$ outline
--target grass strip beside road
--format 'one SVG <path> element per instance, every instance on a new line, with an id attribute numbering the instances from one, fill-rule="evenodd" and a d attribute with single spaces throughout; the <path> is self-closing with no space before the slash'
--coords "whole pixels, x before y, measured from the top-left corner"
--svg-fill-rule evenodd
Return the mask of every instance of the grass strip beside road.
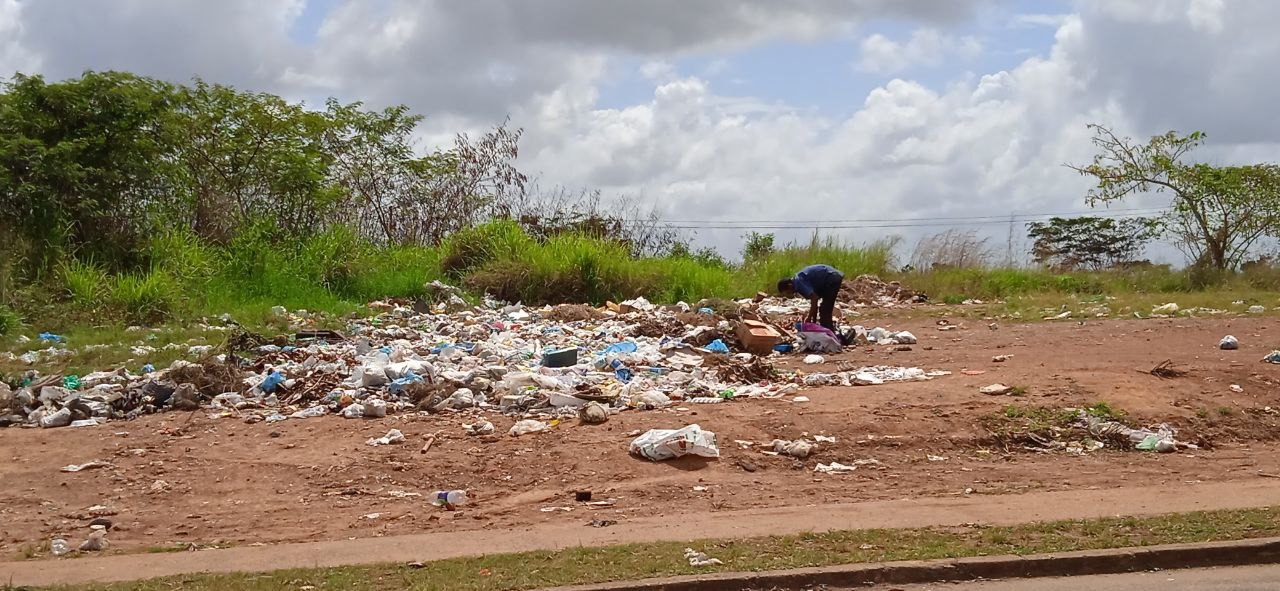
<path id="1" fill-rule="evenodd" d="M 1018 555 L 1183 543 L 1247 539 L 1280 536 L 1280 507 L 1173 514 L 1150 517 L 1062 521 L 994 527 L 977 526 L 858 530 L 729 540 L 702 540 L 688 543 L 662 542 L 578 548 L 442 560 L 418 567 L 399 564 L 282 570 L 268 573 L 200 574 L 133 582 L 66 587 L 75 590 L 214 591 L 312 588 L 318 590 L 448 589 L 452 591 L 505 591 L 639 579 L 651 577 L 727 571 L 748 572 L 862 563 L 1001 555 Z M 681 556 L 685 546 L 694 548 L 724 562 L 719 566 L 695 569 Z M 1152 494 L 1170 494 L 1152 489 Z M 66 565 L 74 569 L 74 559 Z"/>

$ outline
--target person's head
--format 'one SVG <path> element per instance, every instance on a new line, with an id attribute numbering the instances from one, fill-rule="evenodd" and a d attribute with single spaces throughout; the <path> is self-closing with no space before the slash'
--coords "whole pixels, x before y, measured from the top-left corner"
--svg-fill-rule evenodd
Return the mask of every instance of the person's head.
<path id="1" fill-rule="evenodd" d="M 783 295 L 791 295 L 795 293 L 794 282 L 792 278 L 786 278 L 778 281 L 777 286 L 777 291 Z"/>

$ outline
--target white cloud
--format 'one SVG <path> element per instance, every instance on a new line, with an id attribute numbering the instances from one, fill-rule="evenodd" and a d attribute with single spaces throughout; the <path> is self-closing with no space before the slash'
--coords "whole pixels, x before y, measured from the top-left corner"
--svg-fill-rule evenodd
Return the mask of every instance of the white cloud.
<path id="1" fill-rule="evenodd" d="M 900 72 L 916 66 L 937 66 L 948 58 L 973 59 L 982 53 L 982 43 L 974 37 L 945 35 L 936 29 L 927 27 L 918 29 L 904 42 L 895 41 L 880 34 L 873 34 L 863 40 L 860 45 L 861 55 L 857 65 L 860 70 L 885 74 Z"/>
<path id="2" fill-rule="evenodd" d="M 521 165 L 549 185 L 557 183 L 648 199 L 673 220 L 829 220 L 942 217 L 1081 210 L 1088 181 L 1063 168 L 1062 163 L 1083 161 L 1093 153 L 1085 123 L 1104 122 L 1138 138 L 1170 129 L 1207 131 L 1206 157 L 1220 161 L 1272 160 L 1280 147 L 1280 119 L 1268 116 L 1280 99 L 1280 84 L 1265 75 L 1280 58 L 1280 38 L 1269 30 L 1280 18 L 1280 2 L 1253 0 L 1079 0 L 1076 14 L 1014 16 L 1014 24 L 1054 26 L 1053 49 L 1007 69 L 971 75 L 957 72 L 949 83 L 927 84 L 906 77 L 911 68 L 949 63 L 981 52 L 982 42 L 949 29 L 981 1 L 888 0 L 706 1 L 548 0 L 542 2 L 393 0 L 341 3 L 319 28 L 315 45 L 299 45 L 288 34 L 302 7 L 300 0 L 181 2 L 119 0 L 109 5 L 83 0 L 0 0 L 0 66 L 69 77 L 85 69 L 121 68 L 180 81 L 194 75 L 295 97 L 335 95 L 344 100 L 407 104 L 428 117 L 420 137 L 426 145 L 445 144 L 456 131 L 477 132 L 510 115 L 514 125 L 526 128 Z M 873 34 L 863 37 L 859 67 L 900 76 L 854 99 L 839 116 L 745 95 L 709 82 L 722 67 L 714 64 L 697 77 L 678 72 L 672 64 L 688 56 L 714 55 L 729 60 L 735 78 L 751 79 L 754 65 L 733 51 L 772 41 L 840 37 L 874 19 L 907 19 L 921 26 L 902 40 Z M 653 94 L 633 104 L 603 109 L 598 102 L 604 82 L 622 77 L 651 85 Z M 702 231 L 699 239 L 733 253 L 740 244 L 740 230 Z M 941 228 L 868 228 L 845 233 L 858 241 L 898 232 L 913 237 Z M 981 226 L 1003 242 L 1005 226 Z M 780 233 L 783 240 L 806 237 L 801 230 Z"/>
<path id="3" fill-rule="evenodd" d="M 1053 14 L 1031 13 L 1029 14 L 1019 14 L 1014 16 L 1012 23 L 1017 26 L 1044 26 L 1056 28 L 1061 27 L 1072 14 Z"/>

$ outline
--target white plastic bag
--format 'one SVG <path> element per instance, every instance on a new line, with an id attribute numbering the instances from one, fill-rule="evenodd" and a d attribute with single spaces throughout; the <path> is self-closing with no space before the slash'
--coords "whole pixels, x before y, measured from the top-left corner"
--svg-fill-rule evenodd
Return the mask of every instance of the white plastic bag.
<path id="1" fill-rule="evenodd" d="M 633 440 L 629 447 L 631 453 L 653 461 L 667 460 L 690 454 L 703 457 L 718 458 L 720 454 L 716 442 L 715 433 L 702 430 L 699 425 L 693 424 L 677 430 L 652 429 Z"/>

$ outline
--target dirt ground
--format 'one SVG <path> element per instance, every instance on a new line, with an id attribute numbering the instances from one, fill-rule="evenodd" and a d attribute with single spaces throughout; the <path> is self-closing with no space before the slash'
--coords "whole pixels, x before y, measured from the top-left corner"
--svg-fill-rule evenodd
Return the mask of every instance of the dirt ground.
<path id="1" fill-rule="evenodd" d="M 1030 491 L 1148 486 L 1161 495 L 1183 483 L 1241 481 L 1280 476 L 1280 367 L 1258 361 L 1280 343 L 1280 320 L 1236 318 L 1099 321 L 989 326 L 972 320 L 959 330 L 940 332 L 931 319 L 889 323 L 886 328 L 913 331 L 921 340 L 910 352 L 866 347 L 830 357 L 823 366 L 805 366 L 794 356 L 780 366 L 803 371 L 834 370 L 837 363 L 903 365 L 954 372 L 930 381 L 802 391 L 811 401 L 754 400 L 615 415 L 603 426 L 563 423 L 547 434 L 467 438 L 460 427 L 474 415 L 393 417 L 356 421 L 332 417 L 249 425 L 235 418 L 210 418 L 210 411 L 160 414 L 92 429 L 0 429 L 0 558 L 18 558 L 56 535 L 79 541 L 93 516 L 110 515 L 112 553 L 183 545 L 242 545 L 494 528 L 696 514 L 747 508 L 957 495 L 993 495 Z M 1202 450 L 1162 454 L 1107 449 L 1081 455 L 1002 445 L 982 425 L 1008 405 L 1057 408 L 1101 402 L 1129 413 L 1125 421 L 1136 426 L 1166 422 L 1179 428 L 1179 439 L 1203 444 Z M 717 433 L 722 456 L 718 461 L 690 458 L 658 463 L 629 456 L 627 449 L 634 430 L 681 427 L 692 422 Z M 807 435 L 835 436 L 804 462 L 759 452 L 772 439 Z M 467 488 L 472 501 L 450 513 L 428 504 L 434 490 Z M 879 461 L 842 476 L 814 473 L 816 463 Z M 1190 373 L 1165 380 L 1144 372 L 1167 358 Z M 1016 397 L 982 395 L 978 388 L 996 382 L 1023 387 L 1027 393 Z M 364 443 L 392 428 L 403 430 L 409 442 L 373 448 Z M 65 474 L 61 466 L 106 459 L 112 467 Z M 614 504 L 593 508 L 573 501 L 581 489 Z M 1240 338 L 1240 351 L 1219 351 L 1217 342 L 1226 333 Z M 514 421 L 494 413 L 487 415 L 504 434 Z M 429 453 L 420 453 L 425 436 L 440 433 Z M 993 355 L 1013 355 L 1007 362 L 993 363 Z"/>

